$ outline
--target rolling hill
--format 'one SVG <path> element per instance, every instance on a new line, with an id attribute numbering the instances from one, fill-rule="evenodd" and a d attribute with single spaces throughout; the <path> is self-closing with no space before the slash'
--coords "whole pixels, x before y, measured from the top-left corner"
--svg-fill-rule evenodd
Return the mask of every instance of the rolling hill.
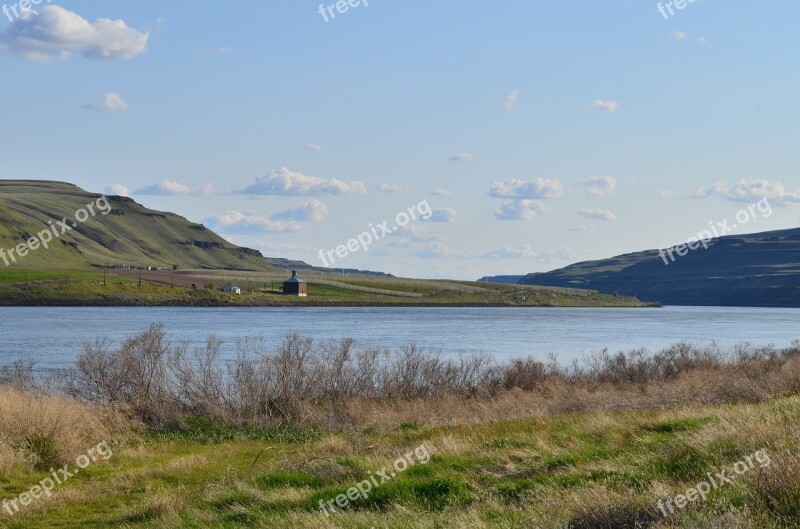
<path id="1" fill-rule="evenodd" d="M 800 307 L 800 228 L 753 234 L 726 236 L 710 241 L 708 249 L 698 248 L 672 262 L 666 257 L 667 265 L 657 249 L 622 255 L 608 259 L 578 263 L 555 271 L 529 274 L 520 280 L 519 284 L 593 289 L 605 293 L 616 293 L 634 296 L 645 301 L 656 301 L 670 305 Z"/>
<path id="2" fill-rule="evenodd" d="M 175 214 L 151 210 L 126 197 L 107 196 L 109 211 L 104 203 L 96 202 L 104 195 L 87 192 L 69 183 L 44 181 L 0 180 L 0 248 L 8 250 L 49 228 L 52 222 L 60 236 L 54 237 L 47 251 L 33 251 L 18 259 L 14 266 L 28 268 L 107 266 L 116 265 L 197 268 L 208 268 L 246 270 L 261 270 L 272 267 L 258 251 L 235 246 L 201 225 Z M 96 214 L 79 223 L 74 218 L 79 210 L 86 210 L 91 203 Z M 71 229 L 61 234 L 63 228 L 57 224 L 64 217 Z"/>

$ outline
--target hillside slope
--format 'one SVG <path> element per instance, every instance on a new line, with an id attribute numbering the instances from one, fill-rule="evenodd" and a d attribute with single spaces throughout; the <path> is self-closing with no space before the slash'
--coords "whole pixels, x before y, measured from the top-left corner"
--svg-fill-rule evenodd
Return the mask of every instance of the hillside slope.
<path id="1" fill-rule="evenodd" d="M 228 242 L 213 232 L 176 214 L 151 210 L 126 197 L 107 196 L 109 211 L 104 203 L 96 202 L 104 195 L 87 192 L 69 183 L 41 181 L 0 180 L 0 248 L 8 250 L 49 228 L 49 222 L 57 223 L 64 217 L 72 228 L 61 235 L 62 227 L 57 227 L 58 237 L 51 242 L 48 249 L 40 248 L 9 264 L 25 268 L 68 267 L 84 267 L 94 265 L 165 266 L 177 265 L 187 268 L 216 268 L 246 270 L 260 270 L 271 268 L 258 251 L 238 247 Z M 75 222 L 76 211 L 86 209 L 89 204 L 93 205 L 96 215 L 81 222 Z"/>
<path id="2" fill-rule="evenodd" d="M 657 250 L 633 253 L 602 260 L 578 263 L 552 272 L 530 274 L 520 280 L 520 284 L 594 289 L 606 293 L 616 292 L 637 297 L 646 301 L 658 301 L 664 304 L 676 305 L 800 307 L 800 228 L 746 235 L 727 236 L 711 241 L 708 249 L 699 248 L 686 255 L 666 264 Z"/>

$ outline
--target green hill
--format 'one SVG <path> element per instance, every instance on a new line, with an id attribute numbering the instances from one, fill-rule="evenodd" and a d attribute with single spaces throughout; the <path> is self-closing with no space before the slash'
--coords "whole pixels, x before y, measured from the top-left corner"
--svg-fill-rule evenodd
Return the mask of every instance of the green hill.
<path id="1" fill-rule="evenodd" d="M 60 236 L 54 237 L 47 250 L 41 248 L 9 262 L 12 266 L 23 268 L 58 268 L 119 265 L 138 266 L 235 269 L 240 270 L 263 270 L 271 267 L 258 251 L 235 246 L 201 225 L 175 214 L 151 210 L 126 197 L 107 196 L 108 203 L 101 202 L 103 195 L 87 192 L 69 183 L 42 181 L 0 180 L 0 247 L 7 251 L 50 228 L 52 222 Z M 83 222 L 75 222 L 76 211 L 87 210 L 90 203 L 96 213 Z M 57 224 L 65 217 L 71 229 L 62 234 L 63 227 Z"/>
<path id="2" fill-rule="evenodd" d="M 676 305 L 800 307 L 800 228 L 746 235 L 727 236 L 710 241 L 708 249 L 698 248 L 681 257 L 676 255 L 673 263 L 667 255 L 666 262 L 657 249 L 627 254 L 603 260 L 578 263 L 555 271 L 529 274 L 520 280 L 520 284 L 594 289 L 606 293 L 617 293 L 634 296 L 646 301 L 658 301 L 664 304 Z"/>

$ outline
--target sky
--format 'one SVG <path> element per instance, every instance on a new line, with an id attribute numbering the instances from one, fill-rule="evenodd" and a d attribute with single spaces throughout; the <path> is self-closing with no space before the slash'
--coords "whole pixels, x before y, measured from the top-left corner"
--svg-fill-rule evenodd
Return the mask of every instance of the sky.
<path id="1" fill-rule="evenodd" d="M 0 179 L 66 180 L 92 192 L 127 195 L 150 208 L 175 212 L 214 230 L 232 242 L 262 251 L 267 256 L 300 259 L 314 265 L 377 270 L 402 276 L 464 279 L 552 270 L 575 262 L 679 244 L 711 228 L 731 235 L 797 227 L 800 223 L 800 68 L 799 2 L 787 0 L 764 2 L 729 0 L 606 2 L 355 0 L 339 3 L 299 0 L 205 2 L 39 0 L 38 4 L 0 0 Z M 350 239 L 374 239 L 342 251 Z"/>

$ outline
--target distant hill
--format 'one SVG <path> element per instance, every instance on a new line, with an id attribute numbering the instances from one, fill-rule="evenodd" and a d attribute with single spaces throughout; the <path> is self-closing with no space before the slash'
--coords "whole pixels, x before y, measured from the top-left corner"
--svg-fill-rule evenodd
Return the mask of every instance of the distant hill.
<path id="1" fill-rule="evenodd" d="M 82 267 L 94 265 L 165 266 L 179 265 L 184 268 L 212 268 L 246 270 L 260 270 L 271 267 L 258 251 L 233 245 L 200 224 L 194 223 L 176 214 L 151 210 L 126 197 L 107 196 L 111 212 L 101 216 L 98 206 L 93 206 L 97 214 L 52 241 L 48 250 L 39 249 L 18 260 L 17 267 Z M 77 211 L 97 202 L 103 195 L 87 192 L 69 183 L 44 181 L 0 180 L 0 248 L 10 249 L 49 227 L 48 221 L 58 222 L 66 216 L 71 226 Z"/>
<path id="2" fill-rule="evenodd" d="M 497 276 L 487 276 L 483 277 L 478 280 L 479 282 L 483 282 L 499 284 L 518 284 L 521 279 L 525 277 L 524 275 L 499 275 Z"/>
<path id="3" fill-rule="evenodd" d="M 670 305 L 800 307 L 800 229 L 789 229 L 780 231 L 722 237 L 709 242 L 708 249 L 698 248 L 666 265 L 657 249 L 623 255 L 608 259 L 578 263 L 555 271 L 529 274 L 520 280 L 519 284 L 593 289 L 605 293 L 616 293 L 635 296 L 644 301 L 656 301 Z"/>

